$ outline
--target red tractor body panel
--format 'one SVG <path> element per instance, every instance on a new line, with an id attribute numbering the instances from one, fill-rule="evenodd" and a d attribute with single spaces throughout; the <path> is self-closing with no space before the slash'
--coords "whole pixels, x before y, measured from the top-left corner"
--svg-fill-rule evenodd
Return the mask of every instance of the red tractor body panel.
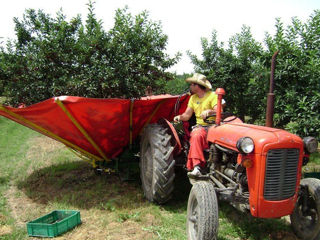
<path id="1" fill-rule="evenodd" d="M 237 160 L 240 164 L 244 158 L 250 158 L 253 164 L 252 167 L 246 169 L 247 173 L 249 191 L 250 195 L 249 200 L 251 214 L 256 217 L 265 218 L 276 218 L 291 214 L 294 208 L 298 195 L 298 191 L 301 175 L 301 170 L 303 155 L 303 142 L 301 138 L 286 131 L 278 129 L 241 123 L 230 123 L 219 126 L 214 126 L 209 129 L 207 138 L 210 143 L 214 143 L 226 148 L 239 152 L 236 145 L 238 140 L 243 137 L 250 137 L 254 142 L 254 151 L 249 154 L 239 154 Z M 286 160 L 288 156 L 295 161 Z M 279 196 L 272 196 L 279 191 Z M 274 187 L 275 193 L 272 193 Z"/>

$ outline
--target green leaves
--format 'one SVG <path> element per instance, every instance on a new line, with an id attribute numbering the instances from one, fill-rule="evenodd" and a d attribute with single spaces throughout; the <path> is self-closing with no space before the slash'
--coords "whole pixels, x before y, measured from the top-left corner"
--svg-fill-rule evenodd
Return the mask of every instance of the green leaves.
<path id="1" fill-rule="evenodd" d="M 132 17 L 127 8 L 117 10 L 115 16 L 115 25 L 108 31 L 103 30 L 102 21 L 97 19 L 94 13 L 94 4 L 90 1 L 88 5 L 88 15 L 84 26 L 80 16 L 75 17 L 68 21 L 62 11 L 58 12 L 55 19 L 40 10 L 26 10 L 22 20 L 15 18 L 17 40 L 0 51 L 0 79 L 5 88 L 4 93 L 10 100 L 10 104 L 15 105 L 22 103 L 29 105 L 58 95 L 71 95 L 102 98 L 111 97 L 137 98 L 145 95 L 146 86 L 152 87 L 154 93 L 162 93 L 166 81 L 173 78 L 172 74 L 165 72 L 179 60 L 179 54 L 172 58 L 164 53 L 167 43 L 167 36 L 162 33 L 161 24 L 150 20 L 147 11 Z"/>
<path id="2" fill-rule="evenodd" d="M 293 24 L 284 29 L 278 25 L 277 30 L 276 37 L 267 39 L 271 46 L 277 46 L 280 51 L 277 61 L 275 77 L 275 90 L 277 98 L 277 102 L 275 106 L 275 112 L 279 113 L 277 118 L 279 126 L 287 129 L 302 136 L 312 135 L 320 139 L 320 108 L 319 103 L 320 85 L 320 73 L 319 56 L 320 42 L 314 39 L 319 39 L 320 25 L 316 22 L 320 15 L 320 11 L 315 11 L 306 23 L 303 23 L 296 18 L 291 19 Z M 280 30 L 283 33 L 279 34 Z M 312 38 L 312 44 L 310 41 Z"/>
<path id="3" fill-rule="evenodd" d="M 244 26 L 241 33 L 237 34 L 230 39 L 228 48 L 224 47 L 223 43 L 219 43 L 217 39 L 217 33 L 213 31 L 210 41 L 207 39 L 201 39 L 203 60 L 197 58 L 196 56 L 189 53 L 191 60 L 195 66 L 195 70 L 205 74 L 212 82 L 214 87 L 224 87 L 227 93 L 226 98 L 228 110 L 237 113 L 240 118 L 244 119 L 245 115 L 252 113 L 253 119 L 254 121 L 261 110 L 258 108 L 250 108 L 249 105 L 255 105 L 255 99 L 260 93 L 257 87 L 260 83 L 261 69 L 261 65 L 259 64 L 254 65 L 260 57 L 262 48 L 260 44 L 253 39 L 249 27 Z"/>
<path id="4" fill-rule="evenodd" d="M 266 34 L 264 46 L 253 38 L 249 27 L 243 26 L 241 32 L 235 35 L 230 39 L 227 48 L 217 41 L 217 32 L 213 32 L 211 40 L 201 38 L 202 48 L 202 60 L 189 52 L 191 60 L 195 66 L 195 71 L 205 74 L 211 80 L 214 87 L 224 87 L 227 93 L 225 97 L 227 101 L 227 110 L 233 112 L 242 118 L 248 116 L 251 123 L 256 121 L 263 123 L 265 118 L 266 96 L 269 90 L 270 68 L 272 55 L 275 51 L 280 50 L 276 61 L 275 78 L 275 111 L 274 122 L 276 127 L 285 128 L 301 136 L 311 135 L 320 139 L 320 58 L 320 10 L 314 12 L 306 23 L 302 23 L 299 19 L 293 17 L 291 25 L 285 27 L 280 19 L 276 19 L 276 31 L 274 35 Z"/>

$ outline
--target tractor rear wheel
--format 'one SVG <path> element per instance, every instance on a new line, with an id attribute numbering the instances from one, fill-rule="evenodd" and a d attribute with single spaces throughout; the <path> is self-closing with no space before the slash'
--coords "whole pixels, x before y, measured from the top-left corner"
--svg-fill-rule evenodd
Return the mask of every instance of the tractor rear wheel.
<path id="1" fill-rule="evenodd" d="M 190 193 L 188 201 L 187 214 L 187 232 L 188 240 L 213 240 L 217 239 L 218 229 L 219 223 L 218 208 L 218 204 L 217 197 L 215 191 L 214 186 L 211 182 L 207 181 L 197 181 L 193 186 Z"/>
<path id="2" fill-rule="evenodd" d="M 306 178 L 301 180 L 301 188 L 297 202 L 294 210 L 292 214 L 290 215 L 291 223 L 293 230 L 299 238 L 306 240 L 316 240 L 320 239 L 320 180 L 313 178 Z"/>
<path id="3" fill-rule="evenodd" d="M 166 202 L 171 198 L 174 187 L 175 172 L 174 171 L 175 161 L 173 158 L 173 152 L 174 148 L 171 143 L 171 136 L 166 128 L 158 124 L 151 124 L 146 126 L 142 134 L 140 150 L 140 173 L 144 195 L 149 201 L 159 203 L 157 204 L 162 204 Z"/>

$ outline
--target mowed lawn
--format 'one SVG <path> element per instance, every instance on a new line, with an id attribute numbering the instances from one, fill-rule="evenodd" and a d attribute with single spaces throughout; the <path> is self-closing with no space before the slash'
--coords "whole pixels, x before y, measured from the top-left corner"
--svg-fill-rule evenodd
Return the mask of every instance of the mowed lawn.
<path id="1" fill-rule="evenodd" d="M 140 184 L 139 174 L 133 175 L 133 179 L 129 181 L 121 181 L 117 174 L 106 175 L 96 175 L 89 164 L 83 161 L 74 155 L 61 144 L 4 118 L 0 116 L 0 239 L 38 239 L 28 237 L 26 223 L 54 210 L 62 209 L 79 210 L 81 215 L 82 224 L 55 239 L 134 239 L 138 240 L 161 239 L 186 239 L 186 211 L 188 195 L 191 187 L 183 171 L 177 170 L 174 196 L 172 200 L 166 204 L 161 206 L 150 203 L 145 200 Z M 219 203 L 219 210 L 220 219 L 219 240 L 243 239 L 297 239 L 291 231 L 288 218 L 276 219 L 256 219 L 246 214 L 241 213 L 225 203 Z"/>

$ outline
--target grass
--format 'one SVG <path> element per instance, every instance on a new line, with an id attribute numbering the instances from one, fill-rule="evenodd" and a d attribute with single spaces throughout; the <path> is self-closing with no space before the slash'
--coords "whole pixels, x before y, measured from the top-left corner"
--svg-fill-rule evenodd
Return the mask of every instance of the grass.
<path id="1" fill-rule="evenodd" d="M 0 95 L 0 104 L 3 104 L 5 102 L 6 98 L 5 97 L 1 97 Z"/>
<path id="2" fill-rule="evenodd" d="M 316 165 L 320 165 L 320 153 L 318 152 L 316 153 L 311 154 L 310 159 L 310 164 Z M 319 148 L 320 150 L 320 147 Z"/>
<path id="3" fill-rule="evenodd" d="M 82 224 L 57 239 L 145 239 L 182 240 L 186 239 L 186 210 L 188 195 L 191 187 L 183 171 L 177 171 L 176 185 L 173 198 L 169 203 L 160 206 L 150 203 L 144 199 L 138 176 L 133 181 L 122 182 L 117 175 L 95 175 L 90 166 L 73 155 L 60 144 L 26 128 L 8 120 L 0 117 L 0 239 L 16 240 L 21 239 L 31 239 L 27 236 L 26 227 L 27 222 L 57 209 L 72 209 L 79 210 L 81 214 Z M 241 213 L 224 203 L 219 204 L 219 240 L 244 239 L 258 240 L 281 239 L 296 239 L 291 231 L 286 219 L 256 219 L 246 214 Z"/>

